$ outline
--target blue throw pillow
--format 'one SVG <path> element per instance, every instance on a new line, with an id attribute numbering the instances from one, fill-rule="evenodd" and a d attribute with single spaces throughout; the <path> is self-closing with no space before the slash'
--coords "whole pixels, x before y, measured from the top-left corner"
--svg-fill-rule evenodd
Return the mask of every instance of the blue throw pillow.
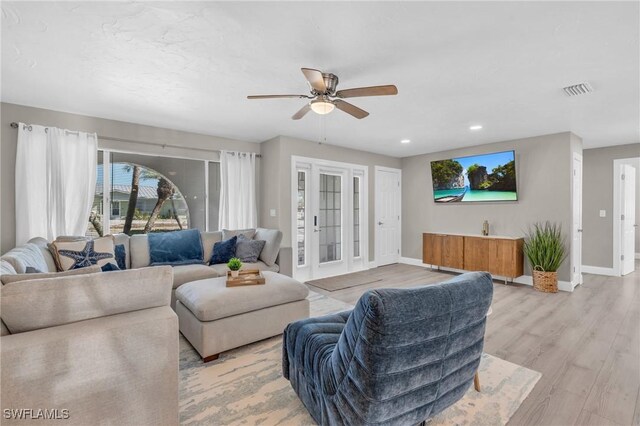
<path id="1" fill-rule="evenodd" d="M 214 244 L 212 256 L 210 260 L 210 265 L 219 264 L 226 264 L 231 258 L 235 257 L 236 248 L 237 236 L 235 236 L 227 240 L 218 242 Z"/>
<path id="2" fill-rule="evenodd" d="M 116 264 L 110 262 L 105 264 L 101 267 L 102 272 L 116 271 L 121 270 Z"/>
<path id="3" fill-rule="evenodd" d="M 150 257 L 150 265 L 175 265 L 200 264 L 204 263 L 203 255 L 204 256 L 200 233 L 197 229 L 186 230 L 160 233 L 152 233 L 148 234 L 149 249 Z"/>
<path id="4" fill-rule="evenodd" d="M 115 257 L 117 264 L 118 268 L 121 270 L 125 270 L 126 268 L 126 249 L 124 245 L 125 244 L 119 244 L 115 246 Z"/>

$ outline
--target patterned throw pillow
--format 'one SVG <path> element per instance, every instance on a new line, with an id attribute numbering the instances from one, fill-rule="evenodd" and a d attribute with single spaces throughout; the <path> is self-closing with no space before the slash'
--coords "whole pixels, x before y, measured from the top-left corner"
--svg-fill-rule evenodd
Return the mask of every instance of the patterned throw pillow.
<path id="1" fill-rule="evenodd" d="M 115 263 L 109 262 L 111 263 L 107 263 L 101 267 L 102 272 L 118 271 L 121 270 Z"/>
<path id="2" fill-rule="evenodd" d="M 239 235 L 237 240 L 236 247 L 236 252 L 235 257 L 239 258 L 242 262 L 249 263 L 256 263 L 260 254 L 266 243 L 266 241 L 262 240 L 255 240 L 247 238 L 243 235 Z"/>
<path id="3" fill-rule="evenodd" d="M 51 246 L 55 254 L 55 258 L 59 271 L 64 271 L 81 268 L 93 265 L 97 265 L 101 267 L 108 263 L 115 263 L 114 248 L 114 240 L 112 236 L 105 236 L 93 240 L 65 241 L 54 241 Z"/>
<path id="4" fill-rule="evenodd" d="M 118 268 L 121 270 L 126 270 L 126 249 L 124 244 L 118 244 L 116 245 L 115 246 L 115 257 L 117 264 Z"/>
<path id="5" fill-rule="evenodd" d="M 230 239 L 218 242 L 214 244 L 212 256 L 210 260 L 210 265 L 219 264 L 226 264 L 231 258 L 235 257 L 236 251 L 236 245 L 238 237 L 235 236 Z"/>

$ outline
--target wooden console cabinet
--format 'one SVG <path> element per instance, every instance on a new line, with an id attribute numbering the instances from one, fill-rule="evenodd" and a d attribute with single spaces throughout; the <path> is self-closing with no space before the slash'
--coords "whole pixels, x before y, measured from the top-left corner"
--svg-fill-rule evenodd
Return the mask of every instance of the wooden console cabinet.
<path id="1" fill-rule="evenodd" d="M 423 262 L 435 266 L 439 266 L 470 271 L 486 271 L 492 274 L 512 279 L 523 275 L 523 267 L 524 259 L 522 250 L 524 242 L 523 238 L 498 237 L 432 233 L 423 233 Z"/>

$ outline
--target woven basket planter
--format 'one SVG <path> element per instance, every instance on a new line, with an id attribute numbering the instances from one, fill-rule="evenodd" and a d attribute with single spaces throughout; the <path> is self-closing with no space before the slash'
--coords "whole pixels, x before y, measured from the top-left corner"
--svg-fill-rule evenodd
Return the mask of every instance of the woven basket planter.
<path id="1" fill-rule="evenodd" d="M 532 271 L 533 279 L 533 286 L 535 290 L 548 293 L 558 293 L 558 287 L 557 272 L 548 272 L 535 270 Z"/>

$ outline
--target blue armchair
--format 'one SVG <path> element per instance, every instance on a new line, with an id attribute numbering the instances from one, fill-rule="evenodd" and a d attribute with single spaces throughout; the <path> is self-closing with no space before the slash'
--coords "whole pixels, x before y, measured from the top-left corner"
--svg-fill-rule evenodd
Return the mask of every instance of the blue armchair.
<path id="1" fill-rule="evenodd" d="M 490 274 L 475 272 L 461 275 L 441 284 L 401 289 L 380 289 L 365 292 L 352 311 L 302 320 L 288 325 L 284 333 L 283 348 L 283 373 L 315 421 L 321 425 L 408 425 L 421 423 L 458 401 L 468 389 L 479 366 L 483 347 L 486 317 L 493 295 L 493 284 Z"/>

